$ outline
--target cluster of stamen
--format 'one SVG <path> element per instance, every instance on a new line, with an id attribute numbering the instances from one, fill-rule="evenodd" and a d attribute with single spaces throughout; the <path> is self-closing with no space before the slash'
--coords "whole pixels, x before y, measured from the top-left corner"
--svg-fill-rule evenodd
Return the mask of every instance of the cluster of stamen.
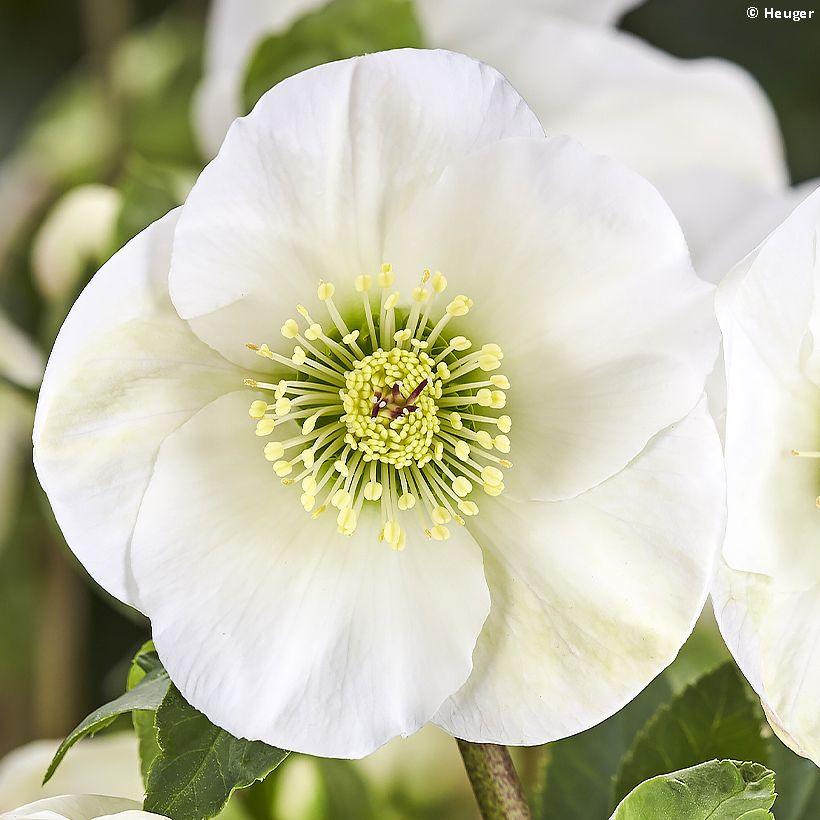
<path id="1" fill-rule="evenodd" d="M 509 382 L 504 376 L 491 373 L 499 368 L 504 354 L 496 344 L 486 344 L 475 352 L 469 338 L 447 335 L 448 322 L 469 312 L 473 301 L 460 294 L 447 304 L 436 321 L 433 312 L 448 283 L 442 274 L 425 271 L 407 310 L 398 315 L 399 293 L 391 290 L 395 279 L 391 266 L 384 264 L 376 277 L 379 294 L 377 310 L 371 300 L 374 276 L 360 275 L 353 282 L 362 304 L 346 322 L 334 302 L 335 285 L 321 281 L 317 293 L 331 320 L 327 328 L 313 319 L 305 307 L 296 306 L 304 327 L 291 317 L 281 328 L 282 335 L 295 343 L 289 359 L 264 345 L 248 344 L 250 349 L 284 369 L 280 381 L 244 380 L 247 386 L 273 395 L 251 403 L 249 414 L 256 422 L 256 435 L 270 439 L 263 450 L 284 485 L 300 484 L 302 505 L 314 518 L 335 507 L 338 531 L 348 536 L 355 531 L 365 503 L 379 504 L 381 519 L 380 538 L 399 551 L 406 545 L 406 518 L 416 516 L 426 537 L 443 541 L 451 535 L 447 524 L 465 525 L 465 518 L 480 512 L 473 495 L 478 488 L 492 497 L 504 492 L 503 471 L 513 465 L 502 456 L 510 452 L 510 416 L 495 413 L 505 407 Z"/>
<path id="2" fill-rule="evenodd" d="M 820 451 L 804 451 L 793 449 L 791 452 L 792 456 L 803 458 L 820 459 Z M 820 496 L 815 497 L 815 503 L 816 507 L 820 508 Z"/>

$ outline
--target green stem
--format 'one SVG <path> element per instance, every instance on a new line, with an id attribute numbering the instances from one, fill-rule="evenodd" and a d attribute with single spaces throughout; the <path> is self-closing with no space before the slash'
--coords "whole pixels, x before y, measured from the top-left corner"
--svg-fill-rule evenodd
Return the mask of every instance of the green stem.
<path id="1" fill-rule="evenodd" d="M 531 820 L 531 812 L 524 796 L 523 790 L 506 746 L 481 743 L 473 743 L 456 739 L 479 809 L 484 820 Z"/>

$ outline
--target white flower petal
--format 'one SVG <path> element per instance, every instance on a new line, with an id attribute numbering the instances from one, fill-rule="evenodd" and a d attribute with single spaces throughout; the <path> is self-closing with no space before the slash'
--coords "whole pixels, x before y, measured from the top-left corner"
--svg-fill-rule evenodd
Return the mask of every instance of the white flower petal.
<path id="1" fill-rule="evenodd" d="M 246 67 L 257 45 L 268 35 L 285 30 L 299 17 L 324 5 L 327 0 L 213 0 L 210 9 L 206 32 L 204 78 L 194 100 L 194 120 L 203 153 L 210 157 L 216 154 L 231 122 L 243 113 L 241 109 L 241 93 Z"/>
<path id="2" fill-rule="evenodd" d="M 456 528 L 446 543 L 424 540 L 419 529 L 409 528 L 406 550 L 397 553 L 376 539 L 380 525 L 376 515 L 365 516 L 350 539 L 337 534 L 334 510 L 313 521 L 298 505 L 298 488 L 280 486 L 247 419 L 247 393 L 241 392 L 220 397 L 164 442 L 139 516 L 131 555 L 143 609 L 151 619 L 155 644 L 172 678 L 192 704 L 233 734 L 262 740 L 284 748 L 327 756 L 361 757 L 393 736 L 415 732 L 469 676 L 473 646 L 490 607 L 479 548 L 464 528 Z"/>
<path id="3" fill-rule="evenodd" d="M 35 466 L 67 542 L 95 580 L 121 600 L 135 605 L 127 558 L 132 528 L 161 440 L 209 401 L 240 384 L 244 375 L 200 342 L 173 310 L 168 297 L 166 280 L 176 215 L 171 213 L 139 235 L 102 268 L 79 297 L 61 330 L 48 363 L 35 417 Z"/>
<path id="4" fill-rule="evenodd" d="M 573 500 L 557 503 L 502 502 L 471 520 L 471 528 L 485 549 L 485 568 L 492 599 L 491 614 L 479 640 L 474 657 L 475 670 L 466 685 L 445 704 L 434 721 L 458 737 L 476 741 L 518 744 L 542 743 L 577 733 L 614 714 L 670 663 L 689 634 L 704 602 L 713 557 L 721 537 L 723 522 L 723 486 L 720 443 L 702 402 L 685 420 L 658 435 L 632 464 L 607 482 Z"/>
<path id="5" fill-rule="evenodd" d="M 511 382 L 507 411 L 513 420 L 513 452 L 508 487 L 517 497 L 547 500 L 570 497 L 608 478 L 631 460 L 654 434 L 686 414 L 698 402 L 718 349 L 718 333 L 712 306 L 712 288 L 694 276 L 679 225 L 657 192 L 638 175 L 607 157 L 596 157 L 565 137 L 546 140 L 504 140 L 449 167 L 433 187 L 423 191 L 396 225 L 386 242 L 386 255 L 405 280 L 425 266 L 445 272 L 455 292 L 471 295 L 476 303 L 468 316 L 450 324 L 476 344 L 498 343 L 506 355 L 501 366 Z"/>
<path id="6" fill-rule="evenodd" d="M 741 669 L 761 699 L 772 728 L 786 745 L 820 765 L 820 712 L 815 683 L 820 675 L 820 583 L 803 590 L 793 588 L 774 577 L 733 570 L 721 560 L 713 586 L 712 595 L 715 612 L 722 635 Z"/>
<path id="7" fill-rule="evenodd" d="M 16 820 L 24 818 L 31 820 L 102 820 L 116 815 L 121 820 L 136 820 L 160 817 L 153 814 L 141 811 L 140 803 L 125 798 L 90 794 L 82 795 L 63 795 L 39 800 L 12 810 L 3 815 L 4 820 Z"/>
<path id="8" fill-rule="evenodd" d="M 276 329 L 293 312 L 293 306 L 314 295 L 320 277 L 348 283 L 362 273 L 379 271 L 384 233 L 421 185 L 436 177 L 452 160 L 504 137 L 541 135 L 540 125 L 519 96 L 497 72 L 466 57 L 445 52 L 400 50 L 324 65 L 286 80 L 267 93 L 249 116 L 234 123 L 217 158 L 205 170 L 187 199 L 175 238 L 170 287 L 175 306 L 202 339 L 233 360 L 249 363 L 253 356 L 243 348 L 247 341 L 275 343 Z"/>
<path id="9" fill-rule="evenodd" d="M 820 578 L 820 553 L 815 547 L 820 519 L 814 498 L 820 494 L 820 461 L 793 457 L 791 449 L 820 450 L 820 388 L 811 370 L 812 324 L 820 314 L 820 268 L 817 255 L 818 227 L 820 223 L 820 191 L 809 197 L 752 255 L 739 264 L 721 287 L 717 301 L 718 315 L 723 332 L 728 383 L 728 405 L 726 427 L 726 456 L 729 512 L 724 557 L 733 569 L 770 574 L 808 587 Z"/>

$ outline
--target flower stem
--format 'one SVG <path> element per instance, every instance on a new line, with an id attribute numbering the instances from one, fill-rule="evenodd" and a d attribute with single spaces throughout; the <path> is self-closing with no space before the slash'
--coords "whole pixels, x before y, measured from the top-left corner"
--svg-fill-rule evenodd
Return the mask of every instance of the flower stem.
<path id="1" fill-rule="evenodd" d="M 468 742 L 457 738 L 457 743 L 477 802 L 482 816 L 486 820 L 531 820 L 531 813 L 523 793 L 523 789 L 506 746 Z"/>

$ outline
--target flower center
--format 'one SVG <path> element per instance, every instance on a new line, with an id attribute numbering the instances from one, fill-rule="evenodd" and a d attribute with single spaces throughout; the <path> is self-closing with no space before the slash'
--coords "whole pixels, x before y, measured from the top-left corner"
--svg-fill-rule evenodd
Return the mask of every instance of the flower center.
<path id="1" fill-rule="evenodd" d="M 398 313 L 399 292 L 391 292 L 395 274 L 387 264 L 378 273 L 378 310 L 371 301 L 373 277 L 362 274 L 353 282 L 361 302 L 344 319 L 333 300 L 335 285 L 320 281 L 317 294 L 330 316 L 327 330 L 302 306 L 296 307 L 305 327 L 291 317 L 281 328 L 282 336 L 296 342 L 290 359 L 264 345 L 248 344 L 249 349 L 285 368 L 278 383 L 245 379 L 246 386 L 273 394 L 270 399 L 253 401 L 249 411 L 259 437 L 271 437 L 263 451 L 285 486 L 300 483 L 302 507 L 316 518 L 334 506 L 340 534 L 353 534 L 366 503 L 379 505 L 382 524 L 379 537 L 395 549 L 404 549 L 408 522 L 415 516 L 428 539 L 447 540 L 451 521 L 459 525 L 480 510 L 472 497 L 477 487 L 492 497 L 504 492 L 503 471 L 513 465 L 502 456 L 510 452 L 511 417 L 495 412 L 504 408 L 509 381 L 502 375 L 488 375 L 499 368 L 504 354 L 496 344 L 486 344 L 474 353 L 471 340 L 446 332 L 450 320 L 468 314 L 473 301 L 459 294 L 433 319 L 439 297 L 447 287 L 446 277 L 425 271 L 408 310 Z"/>
<path id="2" fill-rule="evenodd" d="M 790 452 L 793 456 L 803 458 L 820 459 L 820 452 L 816 451 L 803 451 L 794 449 Z M 815 498 L 815 505 L 820 509 L 820 496 Z"/>

